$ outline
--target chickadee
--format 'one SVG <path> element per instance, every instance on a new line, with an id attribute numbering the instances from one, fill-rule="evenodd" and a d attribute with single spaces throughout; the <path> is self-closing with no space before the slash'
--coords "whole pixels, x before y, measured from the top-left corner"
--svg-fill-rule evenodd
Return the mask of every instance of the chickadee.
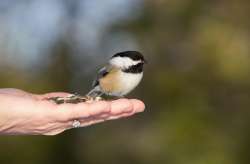
<path id="1" fill-rule="evenodd" d="M 93 85 L 93 89 L 86 95 L 89 97 L 98 97 L 104 94 L 111 96 L 123 97 L 125 95 L 132 91 L 140 82 L 143 76 L 143 67 L 146 62 L 146 61 L 141 53 L 136 51 L 124 51 L 126 52 L 121 52 L 116 54 L 112 56 L 107 65 L 101 69 L 99 70 L 97 78 L 94 80 Z"/>
<path id="2" fill-rule="evenodd" d="M 122 97 L 132 91 L 140 82 L 143 76 L 143 67 L 146 61 L 141 53 L 136 51 L 127 51 L 121 52 L 116 54 L 112 56 L 107 65 L 100 70 L 97 77 L 93 83 L 93 89 L 85 96 L 83 96 L 76 94 L 69 95 L 68 97 L 53 97 L 45 98 L 45 100 L 53 101 L 57 104 L 70 103 L 77 103 L 100 99 L 100 96 L 104 94 L 112 96 Z"/>

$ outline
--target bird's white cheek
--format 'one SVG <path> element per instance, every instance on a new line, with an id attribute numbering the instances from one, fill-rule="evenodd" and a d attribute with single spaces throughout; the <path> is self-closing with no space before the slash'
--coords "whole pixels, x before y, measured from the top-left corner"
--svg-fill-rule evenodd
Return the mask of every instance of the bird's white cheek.
<path id="1" fill-rule="evenodd" d="M 119 68 L 128 68 L 133 65 L 135 65 L 141 62 L 140 60 L 138 61 L 134 61 L 131 59 L 127 57 L 116 57 L 110 60 L 110 64 L 115 66 Z"/>

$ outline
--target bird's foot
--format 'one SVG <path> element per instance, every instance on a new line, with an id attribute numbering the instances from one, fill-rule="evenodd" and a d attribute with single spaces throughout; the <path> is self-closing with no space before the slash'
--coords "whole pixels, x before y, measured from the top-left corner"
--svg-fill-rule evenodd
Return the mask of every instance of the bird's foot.
<path id="1" fill-rule="evenodd" d="M 87 100 L 86 102 L 100 101 L 104 99 L 103 98 L 98 96 L 97 97 L 85 96 Z"/>

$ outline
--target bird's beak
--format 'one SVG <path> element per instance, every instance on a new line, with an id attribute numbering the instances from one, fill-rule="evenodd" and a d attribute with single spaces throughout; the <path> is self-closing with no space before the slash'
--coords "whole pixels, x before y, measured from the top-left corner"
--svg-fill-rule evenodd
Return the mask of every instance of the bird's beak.
<path id="1" fill-rule="evenodd" d="M 143 64 L 148 64 L 148 61 L 145 59 L 144 58 Z"/>

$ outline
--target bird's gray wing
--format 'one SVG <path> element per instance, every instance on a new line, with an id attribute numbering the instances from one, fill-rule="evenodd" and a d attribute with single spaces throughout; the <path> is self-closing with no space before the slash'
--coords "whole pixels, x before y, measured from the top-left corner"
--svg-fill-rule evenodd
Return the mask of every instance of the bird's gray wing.
<path id="1" fill-rule="evenodd" d="M 94 81 L 93 80 L 92 86 L 95 87 L 99 85 L 99 79 L 106 76 L 109 72 L 111 69 L 111 67 L 110 66 L 106 66 L 104 67 L 98 71 L 98 74 Z"/>

